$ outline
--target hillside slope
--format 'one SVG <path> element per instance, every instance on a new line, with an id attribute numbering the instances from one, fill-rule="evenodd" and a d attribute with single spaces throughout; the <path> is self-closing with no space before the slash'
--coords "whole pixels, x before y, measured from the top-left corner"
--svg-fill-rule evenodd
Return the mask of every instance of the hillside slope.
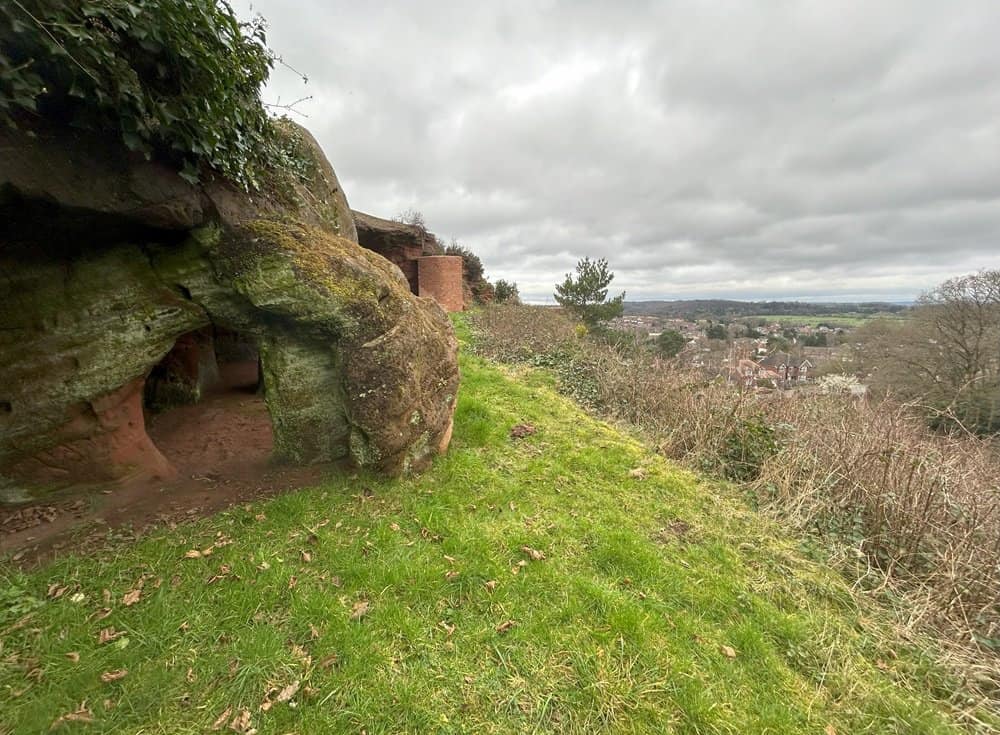
<path id="1" fill-rule="evenodd" d="M 77 732 L 202 733 L 213 730 L 262 733 L 381 732 L 918 733 L 962 732 L 948 710 L 952 685 L 919 654 L 898 646 L 834 573 L 803 558 L 791 542 L 723 491 L 663 461 L 639 442 L 589 417 L 557 394 L 541 372 L 513 375 L 466 355 L 453 449 L 424 476 L 401 481 L 349 477 L 185 525 L 98 557 L 72 557 L 26 573 L 0 562 L 0 733 L 35 733 L 55 729 Z M 510 429 L 528 423 L 535 431 L 516 439 Z"/>

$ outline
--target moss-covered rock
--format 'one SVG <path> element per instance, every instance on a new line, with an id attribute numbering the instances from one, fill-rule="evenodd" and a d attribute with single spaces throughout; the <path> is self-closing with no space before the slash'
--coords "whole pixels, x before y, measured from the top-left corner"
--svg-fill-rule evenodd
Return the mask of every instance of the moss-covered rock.
<path id="1" fill-rule="evenodd" d="M 252 198 L 218 180 L 190 190 L 158 169 L 154 181 L 148 180 L 147 167 L 108 143 L 87 139 L 87 155 L 66 157 L 75 148 L 71 133 L 18 148 L 17 133 L 0 132 L 0 144 L 20 150 L 15 166 L 0 158 L 0 445 L 0 483 L 10 500 L 38 487 L 169 471 L 143 431 L 141 398 L 145 379 L 181 336 L 211 325 L 247 334 L 260 348 L 266 401 L 272 417 L 277 457 L 299 463 L 352 458 L 356 464 L 393 474 L 418 469 L 447 443 L 458 380 L 455 338 L 446 316 L 434 302 L 412 296 L 397 267 L 357 244 L 353 220 L 332 168 L 307 132 L 291 130 L 314 161 L 287 189 Z M 202 387 L 185 379 L 181 365 L 158 386 L 164 401 L 196 400 Z M 73 188 L 45 180 L 47 171 L 73 176 Z M 123 441 L 134 444 L 135 452 L 112 451 Z"/>

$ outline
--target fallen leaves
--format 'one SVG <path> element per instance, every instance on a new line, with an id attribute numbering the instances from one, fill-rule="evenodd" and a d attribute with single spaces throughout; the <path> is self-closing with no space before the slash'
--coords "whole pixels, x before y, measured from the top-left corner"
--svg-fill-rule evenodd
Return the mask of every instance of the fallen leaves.
<path id="1" fill-rule="evenodd" d="M 438 624 L 445 632 L 448 637 L 451 637 L 455 630 L 456 630 L 456 626 L 454 624 L 450 624 L 446 621 L 442 620 Z"/>
<path id="2" fill-rule="evenodd" d="M 231 568 L 229 564 L 221 564 L 218 572 L 208 579 L 205 583 L 206 585 L 210 585 L 229 576 L 231 573 Z"/>
<path id="3" fill-rule="evenodd" d="M 112 625 L 111 627 L 105 628 L 100 631 L 98 637 L 98 644 L 103 645 L 113 641 L 125 635 L 125 631 L 116 631 Z"/>
<path id="4" fill-rule="evenodd" d="M 80 653 L 73 651 L 75 652 L 66 652 L 65 657 L 74 663 L 78 663 L 80 659 Z"/>
<path id="5" fill-rule="evenodd" d="M 122 603 L 125 607 L 129 607 L 139 602 L 145 584 L 148 578 L 151 578 L 151 575 L 141 575 L 132 588 L 123 596 Z M 158 583 L 153 586 L 159 587 Z"/>
<path id="6" fill-rule="evenodd" d="M 360 600 L 355 602 L 352 608 L 349 618 L 352 620 L 360 620 L 370 611 L 370 603 L 366 600 Z"/>
<path id="7" fill-rule="evenodd" d="M 498 585 L 497 580 L 490 580 L 484 583 L 485 588 L 490 592 L 495 591 Z"/>
<path id="8" fill-rule="evenodd" d="M 299 690 L 300 686 L 300 680 L 295 680 L 290 684 L 279 690 L 276 686 L 271 688 L 265 693 L 264 699 L 260 706 L 260 711 L 265 712 L 269 711 L 274 705 L 287 702 L 291 700 Z M 270 696 L 277 694 L 273 699 Z"/>
<path id="9" fill-rule="evenodd" d="M 251 726 L 251 715 L 248 710 L 243 709 L 233 718 L 229 725 L 229 729 L 242 735 L 254 735 L 257 730 Z"/>
<path id="10" fill-rule="evenodd" d="M 55 720 L 49 728 L 52 729 L 64 722 L 81 722 L 88 723 L 93 722 L 93 717 L 91 712 L 87 705 L 86 700 L 84 700 L 75 711 L 68 713 L 62 715 Z"/>
<path id="11" fill-rule="evenodd" d="M 212 731 L 217 731 L 221 729 L 229 719 L 232 713 L 232 707 L 227 707 L 218 717 L 211 726 Z"/>
<path id="12" fill-rule="evenodd" d="M 109 683 L 123 679 L 128 673 L 128 669 L 120 669 L 118 670 L 105 672 L 101 674 L 100 678 L 103 683 Z"/>
<path id="13" fill-rule="evenodd" d="M 502 622 L 496 626 L 496 632 L 503 634 L 515 627 L 517 623 L 513 619 L 509 619 Z"/>
<path id="14" fill-rule="evenodd" d="M 326 656 L 320 660 L 319 665 L 322 670 L 327 670 L 334 666 L 338 661 L 338 657 L 336 653 L 331 653 Z"/>
<path id="15" fill-rule="evenodd" d="M 521 551 L 529 556 L 532 560 L 537 561 L 545 560 L 546 556 L 543 552 L 525 545 L 521 547 Z"/>
<path id="16" fill-rule="evenodd" d="M 734 659 L 737 657 L 737 653 L 735 649 L 727 645 L 721 645 L 720 650 L 724 656 L 730 659 Z"/>
<path id="17" fill-rule="evenodd" d="M 645 469 L 641 467 L 637 467 L 632 469 L 628 471 L 628 476 L 633 479 L 642 480 L 646 477 L 647 473 Z"/>
<path id="18" fill-rule="evenodd" d="M 139 602 L 141 595 L 141 588 L 135 588 L 125 593 L 122 600 L 122 604 L 126 607 L 129 607 Z"/>
<path id="19" fill-rule="evenodd" d="M 524 423 L 516 425 L 510 430 L 510 439 L 521 439 L 536 433 L 536 428 L 531 424 Z"/>
<path id="20" fill-rule="evenodd" d="M 828 724 L 824 730 L 824 735 L 837 735 L 837 730 L 832 724 Z"/>
<path id="21" fill-rule="evenodd" d="M 88 617 L 88 622 L 92 619 L 98 621 L 102 620 L 110 616 L 113 610 L 109 607 L 105 607 L 99 609 L 93 613 Z"/>

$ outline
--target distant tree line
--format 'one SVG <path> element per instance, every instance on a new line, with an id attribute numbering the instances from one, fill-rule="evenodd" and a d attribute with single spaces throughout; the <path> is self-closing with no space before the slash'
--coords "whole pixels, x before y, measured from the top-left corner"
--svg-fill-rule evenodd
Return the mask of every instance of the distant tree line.
<path id="1" fill-rule="evenodd" d="M 894 314 L 906 311 L 910 306 L 884 302 L 830 303 L 764 301 L 758 302 L 715 299 L 624 302 L 623 307 L 625 315 L 648 315 L 666 318 L 679 318 L 694 321 L 709 319 L 716 320 L 731 320 L 737 318 L 753 316 L 779 316 L 791 314 L 810 316 L 830 316 L 848 313 L 866 316 L 888 313 Z"/>

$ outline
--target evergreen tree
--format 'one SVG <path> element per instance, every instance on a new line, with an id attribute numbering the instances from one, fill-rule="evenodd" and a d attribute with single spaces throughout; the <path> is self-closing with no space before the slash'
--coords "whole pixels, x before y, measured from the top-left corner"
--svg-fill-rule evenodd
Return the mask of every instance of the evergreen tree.
<path id="1" fill-rule="evenodd" d="M 516 282 L 508 282 L 502 279 L 498 279 L 494 287 L 494 299 L 496 303 L 500 303 L 521 304 L 518 288 Z"/>
<path id="2" fill-rule="evenodd" d="M 555 299 L 564 308 L 590 327 L 619 316 L 623 313 L 624 292 L 609 300 L 608 295 L 608 287 L 614 277 L 614 273 L 608 270 L 608 261 L 603 258 L 592 261 L 588 256 L 577 262 L 575 277 L 572 273 L 566 275 L 562 283 L 555 286 Z"/>

